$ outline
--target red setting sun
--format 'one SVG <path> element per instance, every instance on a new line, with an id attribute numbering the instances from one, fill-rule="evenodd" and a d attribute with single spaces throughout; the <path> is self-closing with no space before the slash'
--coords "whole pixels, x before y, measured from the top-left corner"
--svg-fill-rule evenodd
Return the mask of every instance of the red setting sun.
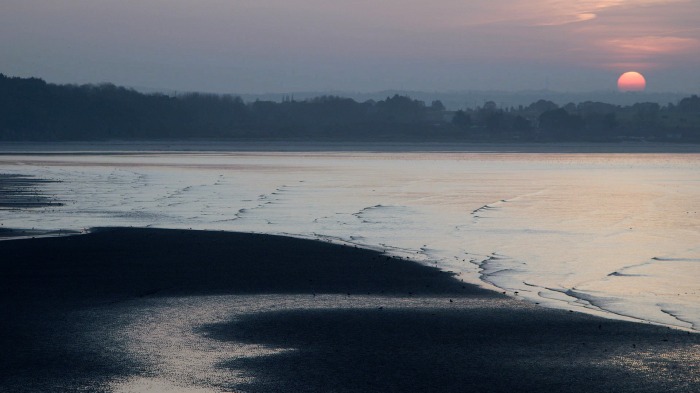
<path id="1" fill-rule="evenodd" d="M 617 84 L 619 90 L 623 92 L 634 91 L 643 91 L 646 86 L 646 81 L 643 75 L 637 72 L 631 71 L 623 73 L 618 79 Z"/>

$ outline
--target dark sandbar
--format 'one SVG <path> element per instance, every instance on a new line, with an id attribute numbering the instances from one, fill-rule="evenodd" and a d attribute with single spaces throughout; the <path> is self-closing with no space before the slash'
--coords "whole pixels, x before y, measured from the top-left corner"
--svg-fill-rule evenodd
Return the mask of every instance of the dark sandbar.
<path id="1" fill-rule="evenodd" d="M 223 294 L 284 293 L 389 294 L 450 294 L 493 295 L 489 291 L 461 284 L 449 274 L 434 268 L 387 257 L 373 251 L 315 241 L 268 235 L 222 232 L 126 228 L 100 228 L 86 235 L 22 240 L 0 243 L 0 253 L 3 257 L 0 293 L 3 297 L 32 297 L 81 300 L 104 299 L 118 297 Z"/>
<path id="2" fill-rule="evenodd" d="M 2 351 L 0 358 L 0 391 L 107 391 L 111 380 L 153 372 L 108 339 L 83 342 L 80 337 L 106 327 L 116 331 L 122 327 L 113 320 L 76 320 L 68 317 L 77 310 L 108 310 L 99 316 L 126 312 L 141 301 L 218 294 L 249 295 L 278 294 L 283 297 L 315 299 L 314 295 L 327 294 L 344 298 L 344 308 L 315 308 L 298 305 L 242 315 L 228 322 L 202 323 L 196 333 L 217 340 L 293 349 L 276 355 L 231 359 L 215 366 L 252 377 L 250 381 L 232 386 L 216 386 L 214 390 L 260 392 L 531 392 L 623 392 L 700 391 L 700 335 L 660 327 L 609 320 L 563 311 L 540 308 L 462 283 L 448 273 L 370 251 L 321 242 L 255 234 L 149 229 L 102 229 L 88 235 L 0 241 L 0 296 Z"/>

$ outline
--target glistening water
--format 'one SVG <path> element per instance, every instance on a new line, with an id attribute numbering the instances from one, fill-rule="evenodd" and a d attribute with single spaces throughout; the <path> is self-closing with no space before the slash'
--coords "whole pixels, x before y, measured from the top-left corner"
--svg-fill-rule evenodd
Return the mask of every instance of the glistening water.
<path id="1" fill-rule="evenodd" d="M 0 173 L 28 175 L 57 181 L 42 184 L 42 193 L 65 203 L 61 206 L 0 210 L 0 220 L 6 228 L 81 229 L 96 226 L 142 226 L 259 232 L 352 243 L 454 271 L 465 281 L 500 290 L 545 306 L 568 309 L 695 330 L 700 329 L 700 154 L 608 154 L 405 152 L 314 152 L 310 153 L 212 152 L 204 153 L 169 153 L 0 155 Z"/>

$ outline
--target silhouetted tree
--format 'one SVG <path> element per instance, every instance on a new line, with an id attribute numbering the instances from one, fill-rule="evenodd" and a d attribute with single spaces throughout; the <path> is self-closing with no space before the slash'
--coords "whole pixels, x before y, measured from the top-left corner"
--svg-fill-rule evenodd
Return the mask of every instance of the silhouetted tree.
<path id="1" fill-rule="evenodd" d="M 551 137 L 567 140 L 570 140 L 575 138 L 583 125 L 583 122 L 580 116 L 576 115 L 572 115 L 562 108 L 546 111 L 539 116 L 540 128 L 544 131 Z"/>
<path id="2" fill-rule="evenodd" d="M 684 98 L 679 102 L 678 106 L 678 110 L 682 112 L 691 112 L 700 113 L 700 99 L 697 95 L 693 95 L 690 97 Z"/>
<path id="3" fill-rule="evenodd" d="M 559 106 L 553 102 L 546 100 L 538 100 L 538 101 L 529 105 L 526 110 L 534 112 L 538 116 L 543 113 L 549 111 L 560 108 Z"/>
<path id="4" fill-rule="evenodd" d="M 445 107 L 443 103 L 439 100 L 435 100 L 433 101 L 432 102 L 430 108 L 432 111 L 436 111 L 440 112 L 445 111 L 446 108 Z"/>
<path id="5" fill-rule="evenodd" d="M 463 110 L 458 110 L 454 115 L 451 122 L 454 125 L 460 129 L 465 130 L 469 129 L 471 126 L 471 120 L 470 116 L 466 114 Z"/>

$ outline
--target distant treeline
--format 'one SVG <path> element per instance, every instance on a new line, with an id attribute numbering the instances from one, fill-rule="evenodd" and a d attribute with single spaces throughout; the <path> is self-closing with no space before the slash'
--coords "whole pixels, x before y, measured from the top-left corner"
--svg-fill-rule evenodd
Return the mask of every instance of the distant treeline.
<path id="1" fill-rule="evenodd" d="M 301 101 L 287 99 L 282 102 L 260 101 L 245 103 L 240 97 L 194 93 L 177 95 L 147 94 L 109 84 L 76 86 L 49 84 L 40 79 L 9 77 L 0 74 L 0 140 L 43 140 L 172 139 L 208 138 L 351 140 L 462 141 L 613 141 L 629 139 L 688 142 L 700 142 L 700 98 L 694 95 L 664 106 L 654 103 L 639 103 L 629 106 L 620 106 L 597 102 L 572 103 L 561 107 L 550 101 L 541 100 L 527 106 L 502 108 L 490 101 L 480 107 L 448 112 L 439 100 L 429 104 L 396 94 L 383 100 L 359 102 L 348 98 L 325 96 Z"/>

